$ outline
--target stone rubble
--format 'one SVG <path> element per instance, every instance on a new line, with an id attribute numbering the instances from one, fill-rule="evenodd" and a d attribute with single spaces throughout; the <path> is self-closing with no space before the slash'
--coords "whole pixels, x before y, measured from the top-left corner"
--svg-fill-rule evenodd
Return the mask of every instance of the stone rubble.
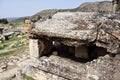
<path id="1" fill-rule="evenodd" d="M 47 56 L 43 56 L 38 59 L 36 58 L 31 57 L 32 58 L 28 59 L 30 57 L 27 51 L 21 54 L 15 55 L 17 56 L 4 57 L 4 59 L 1 59 L 0 62 L 0 73 L 4 72 L 6 70 L 12 68 L 10 67 L 14 68 L 14 66 L 19 66 L 20 68 L 16 74 L 19 80 L 23 80 L 19 78 L 21 74 L 25 74 L 32 77 L 37 80 L 119 80 L 120 72 L 120 60 L 119 55 L 117 55 L 114 57 L 107 55 L 98 58 L 91 61 L 85 62 L 87 63 L 77 62 L 75 61 L 70 59 L 57 56 L 57 53 L 52 53 L 56 55 Z M 99 32 L 95 32 L 92 35 L 94 35 L 90 41 L 94 41 L 96 38 L 101 41 L 103 41 L 103 45 L 98 42 L 94 43 L 98 46 L 101 46 L 108 49 L 108 52 L 114 52 L 112 53 L 118 52 L 115 50 L 116 46 L 118 50 L 119 48 L 119 46 L 118 45 L 120 37 L 118 33 L 119 33 L 120 20 L 115 20 L 114 18 L 109 20 L 108 17 L 109 16 L 110 19 L 111 15 L 101 16 L 91 16 L 91 14 L 96 14 L 98 13 L 93 13 L 87 14 L 88 16 L 84 13 L 75 13 L 74 16 L 71 12 L 68 16 L 69 11 L 68 13 L 67 13 L 63 15 L 62 13 L 56 14 L 53 17 L 53 18 L 54 20 L 52 20 L 48 20 L 37 25 L 42 25 L 44 26 L 41 31 L 43 31 L 51 29 L 50 33 L 57 29 L 58 25 L 60 28 L 61 26 L 63 27 L 63 31 L 57 31 L 55 32 L 61 33 L 65 33 L 64 35 L 68 36 L 66 37 L 71 37 L 72 34 L 76 34 L 77 35 L 82 34 L 84 40 L 90 39 L 89 34 L 93 33 L 93 32 L 89 31 L 89 29 L 95 29 L 95 25 L 94 20 L 92 23 L 88 20 L 95 19 L 96 23 L 97 22 L 97 18 L 99 19 L 97 25 L 99 22 L 101 23 L 99 27 Z M 77 32 L 78 26 L 79 24 L 76 24 L 77 21 L 72 23 L 69 23 L 73 20 L 71 19 L 81 19 L 81 17 L 84 21 L 83 22 L 86 21 L 88 28 L 84 31 Z M 57 24 L 51 25 L 55 22 L 53 21 L 56 20 L 58 20 L 54 23 L 59 23 L 60 25 Z M 85 24 L 80 26 L 84 29 L 83 27 L 87 25 Z M 72 38 L 78 38 L 78 36 L 72 36 Z M 100 35 L 96 36 L 97 33 Z M 64 21 L 63 22 L 64 19 L 68 19 Z M 102 20 L 103 22 L 105 24 L 102 24 Z M 29 60 L 25 61 L 23 61 L 27 59 Z M 113 31 L 109 30 L 112 29 L 113 29 Z M 36 28 L 38 28 L 38 29 L 42 26 Z M 49 28 L 46 26 L 50 26 Z M 87 33 L 88 35 L 84 34 Z M 81 25 L 82 22 L 80 22 Z M 50 23 L 49 24 L 49 25 L 46 24 Z M 114 32 L 115 30 L 116 32 L 116 33 Z M 70 27 L 65 27 L 68 26 Z"/>
<path id="2" fill-rule="evenodd" d="M 57 56 L 53 56 L 53 55 L 49 57 L 44 56 L 39 59 L 32 58 L 27 62 L 30 64 L 24 64 L 24 69 L 23 67 L 21 68 L 22 72 L 23 73 L 24 73 L 32 77 L 37 80 L 119 80 L 120 72 L 120 61 L 116 61 L 115 58 L 111 57 L 107 55 L 103 56 L 105 57 L 100 57 L 97 59 L 95 59 L 92 61 L 84 63 L 78 62 L 65 58 Z"/>
<path id="3" fill-rule="evenodd" d="M 106 55 L 102 57 L 100 57 L 91 61 L 89 61 L 85 63 L 77 62 L 73 60 L 70 59 L 52 55 L 48 57 L 46 56 L 44 56 L 38 59 L 32 57 L 26 61 L 23 60 L 28 58 L 29 58 L 29 54 L 22 53 L 15 56 L 8 57 L 4 57 L 4 61 L 3 59 L 0 63 L 0 71 L 1 73 L 8 69 L 5 68 L 12 69 L 10 68 L 11 66 L 14 67 L 17 63 L 20 68 L 18 69 L 18 73 L 16 73 L 16 78 L 12 80 L 18 79 L 22 80 L 26 80 L 24 78 L 19 75 L 18 75 L 20 70 L 21 74 L 25 74 L 29 76 L 34 78 L 36 80 L 119 80 L 120 72 L 120 58 L 118 57 L 119 55 L 114 56 L 116 57 L 111 57 L 110 55 Z M 25 58 L 23 59 L 23 57 L 27 57 Z M 23 61 L 22 63 L 20 62 Z"/>
<path id="4" fill-rule="evenodd" d="M 2 58 L 4 59 L 0 59 L 0 73 L 5 71 L 10 68 L 15 68 L 13 67 L 17 66 L 18 63 L 22 61 L 24 61 L 24 60 L 29 58 L 29 56 L 28 51 L 30 50 L 27 50 L 23 53 L 21 53 L 13 56 L 7 57 Z"/>
<path id="5" fill-rule="evenodd" d="M 58 39 L 59 42 L 65 44 L 63 45 L 72 46 L 90 45 L 96 45 L 97 47 L 101 47 L 106 49 L 108 53 L 109 52 L 115 54 L 120 53 L 119 49 L 120 43 L 120 17 L 119 19 L 120 14 L 105 14 L 94 12 L 60 12 L 56 14 L 52 17 L 53 18 L 40 23 L 36 23 L 36 25 L 35 29 L 32 30 L 30 35 L 32 36 L 29 38 L 37 39 L 38 37 L 41 38 L 48 39 L 48 37 L 51 41 L 53 38 L 53 41 L 57 39 Z"/>

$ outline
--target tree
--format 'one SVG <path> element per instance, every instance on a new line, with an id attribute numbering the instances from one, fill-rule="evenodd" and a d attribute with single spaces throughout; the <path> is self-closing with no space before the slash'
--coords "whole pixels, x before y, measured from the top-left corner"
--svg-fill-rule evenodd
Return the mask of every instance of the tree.
<path id="1" fill-rule="evenodd" d="M 9 21 L 5 18 L 1 19 L 0 18 L 0 23 L 7 24 L 8 22 Z"/>
<path id="2" fill-rule="evenodd" d="M 51 19 L 53 17 L 49 15 L 49 17 L 47 18 Z"/>
<path id="3" fill-rule="evenodd" d="M 41 19 L 42 18 L 39 14 L 37 17 L 37 21 Z"/>

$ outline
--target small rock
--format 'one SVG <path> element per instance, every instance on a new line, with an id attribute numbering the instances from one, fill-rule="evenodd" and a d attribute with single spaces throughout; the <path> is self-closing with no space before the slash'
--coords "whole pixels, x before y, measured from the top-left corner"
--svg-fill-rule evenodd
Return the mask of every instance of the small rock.
<path id="1" fill-rule="evenodd" d="M 15 63 L 19 60 L 16 59 L 14 59 L 13 62 Z"/>
<path id="2" fill-rule="evenodd" d="M 115 57 L 115 59 L 120 60 L 120 54 L 117 54 Z"/>
<path id="3" fill-rule="evenodd" d="M 7 68 L 7 64 L 3 64 L 2 66 L 1 64 L 1 69 L 4 70 L 8 69 Z"/>
<path id="4" fill-rule="evenodd" d="M 16 64 L 12 62 L 8 62 L 8 65 L 12 66 Z"/>
<path id="5" fill-rule="evenodd" d="M 0 69 L 0 73 L 2 73 L 4 71 L 1 67 Z"/>
<path id="6" fill-rule="evenodd" d="M 21 38 L 22 38 L 22 35 L 19 35 L 16 37 Z"/>
<path id="7" fill-rule="evenodd" d="M 96 75 L 88 74 L 87 77 L 89 80 L 99 80 L 99 77 Z"/>
<path id="8" fill-rule="evenodd" d="M 104 56 L 104 58 L 109 59 L 110 58 L 110 54 L 109 56 L 108 54 Z"/>
<path id="9" fill-rule="evenodd" d="M 59 52 L 55 51 L 51 53 L 56 56 L 59 54 L 57 53 Z"/>

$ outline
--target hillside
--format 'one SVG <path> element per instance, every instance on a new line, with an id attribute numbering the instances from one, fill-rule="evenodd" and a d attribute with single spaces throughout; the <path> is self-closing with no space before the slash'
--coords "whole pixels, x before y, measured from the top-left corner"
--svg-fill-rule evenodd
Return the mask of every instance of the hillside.
<path id="1" fill-rule="evenodd" d="M 72 9 L 49 9 L 41 11 L 30 17 L 22 18 L 20 18 L 14 21 L 9 22 L 8 24 L 4 24 L 4 27 L 1 23 L 0 26 L 6 28 L 4 33 L 5 33 L 13 31 L 17 34 L 10 36 L 8 40 L 5 40 L 1 35 L 0 42 L 0 80 L 120 80 L 120 24 L 120 15 L 118 14 L 107 13 L 112 11 L 112 6 L 111 2 L 105 1 L 103 2 L 95 2 L 85 3 L 76 8 Z M 33 21 L 37 23 L 35 23 L 35 28 L 31 30 L 29 34 L 24 33 L 24 20 L 29 18 Z M 35 58 L 36 54 L 37 56 L 44 53 L 44 51 L 49 51 L 49 44 L 51 49 L 51 47 L 52 47 L 51 51 L 45 55 L 40 56 L 39 58 Z M 79 49 L 81 51 L 75 51 L 78 46 L 77 50 Z M 84 53 L 85 50 L 88 53 Z M 81 55 L 83 56 L 82 57 L 78 57 Z M 37 54 L 37 50 L 38 52 L 40 54 Z M 26 24 L 30 25 L 30 23 Z M 86 55 L 82 55 L 83 53 Z M 50 45 L 49 43 L 50 40 Z M 80 53 L 75 53 L 78 52 Z"/>
<path id="2" fill-rule="evenodd" d="M 112 3 L 109 1 L 105 1 L 101 2 L 90 2 L 84 3 L 78 7 L 77 6 L 77 11 L 91 12 L 94 12 L 92 11 L 97 12 L 111 12 L 112 10 Z"/>
<path id="3" fill-rule="evenodd" d="M 52 16 L 58 12 L 81 12 L 79 11 L 84 12 L 112 12 L 112 3 L 109 1 L 104 1 L 100 2 L 87 2 L 82 4 L 76 8 L 70 9 L 49 9 L 43 10 L 39 12 L 38 12 L 30 17 L 30 18 L 33 22 L 37 22 L 39 19 L 39 22 L 44 21 L 47 19 L 52 17 Z M 27 18 L 29 18 L 29 16 L 25 17 L 15 18 L 8 18 L 7 17 L 8 21 L 12 22 L 10 21 L 19 21 L 23 20 Z"/>
<path id="4" fill-rule="evenodd" d="M 31 17 L 30 19 L 34 22 L 39 21 L 37 20 L 43 21 L 47 19 L 45 18 L 50 18 L 52 16 L 59 11 L 56 9 L 46 9 L 48 10 L 44 10 L 39 12 L 32 16 Z"/>
<path id="5" fill-rule="evenodd" d="M 78 11 L 85 12 L 112 12 L 112 3 L 109 1 L 103 1 L 101 2 L 89 2 L 81 4 L 81 5 L 76 8 L 70 9 L 49 9 L 41 11 L 32 16 L 31 17 L 30 19 L 34 22 L 38 21 L 39 19 L 39 23 L 40 22 L 52 17 L 52 16 L 58 12 L 80 12 Z"/>

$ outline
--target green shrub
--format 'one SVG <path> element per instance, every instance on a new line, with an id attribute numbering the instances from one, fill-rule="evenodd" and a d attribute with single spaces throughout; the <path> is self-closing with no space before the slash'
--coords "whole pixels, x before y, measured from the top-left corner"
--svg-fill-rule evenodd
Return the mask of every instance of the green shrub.
<path id="1" fill-rule="evenodd" d="M 42 18 L 39 14 L 39 16 L 37 16 L 37 21 L 41 19 Z"/>
<path id="2" fill-rule="evenodd" d="M 8 22 L 8 20 L 4 18 L 2 19 L 0 19 L 0 23 L 7 24 Z"/>
<path id="3" fill-rule="evenodd" d="M 1 50 L 8 46 L 9 45 L 4 44 L 2 45 L 0 45 L 0 50 Z"/>
<path id="4" fill-rule="evenodd" d="M 53 17 L 51 16 L 47 17 L 50 19 Z"/>
<path id="5" fill-rule="evenodd" d="M 12 48 L 17 48 L 23 45 L 21 42 L 22 41 L 18 41 L 15 45 L 12 46 Z"/>
<path id="6" fill-rule="evenodd" d="M 3 57 L 11 54 L 15 51 L 9 51 L 7 52 L 2 53 L 1 52 L 0 57 Z"/>
<path id="7" fill-rule="evenodd" d="M 17 75 L 14 75 L 12 76 L 7 80 L 13 80 L 16 76 Z"/>
<path id="8" fill-rule="evenodd" d="M 22 74 L 22 77 L 27 80 L 35 80 L 35 79 L 31 77 L 26 75 L 27 74 Z"/>

